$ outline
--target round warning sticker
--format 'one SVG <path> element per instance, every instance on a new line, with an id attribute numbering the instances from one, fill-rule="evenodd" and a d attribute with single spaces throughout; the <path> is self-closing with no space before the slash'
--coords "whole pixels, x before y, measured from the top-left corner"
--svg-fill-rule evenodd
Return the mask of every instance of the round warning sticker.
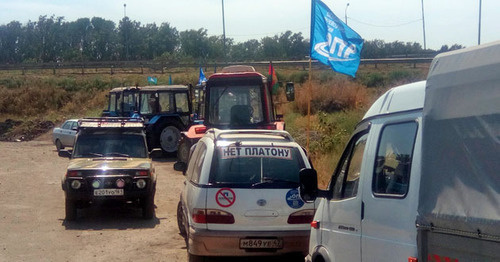
<path id="1" fill-rule="evenodd" d="M 236 196 L 233 190 L 229 188 L 223 188 L 218 191 L 217 192 L 215 198 L 218 205 L 222 207 L 229 207 L 233 205 L 236 199 Z"/>
<path id="2" fill-rule="evenodd" d="M 300 197 L 299 193 L 297 189 L 292 189 L 288 191 L 286 195 L 286 201 L 289 207 L 296 209 L 301 208 L 304 204 L 304 203 Z"/>

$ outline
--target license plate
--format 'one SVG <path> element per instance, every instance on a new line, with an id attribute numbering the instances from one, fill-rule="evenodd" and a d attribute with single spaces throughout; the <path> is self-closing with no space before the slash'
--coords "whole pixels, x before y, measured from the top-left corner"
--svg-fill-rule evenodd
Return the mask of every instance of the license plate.
<path id="1" fill-rule="evenodd" d="M 240 239 L 240 248 L 243 249 L 278 249 L 283 248 L 283 241 L 280 239 Z"/>
<path id="2" fill-rule="evenodd" d="M 122 189 L 95 189 L 94 192 L 94 196 L 120 196 L 124 195 L 124 190 Z"/>

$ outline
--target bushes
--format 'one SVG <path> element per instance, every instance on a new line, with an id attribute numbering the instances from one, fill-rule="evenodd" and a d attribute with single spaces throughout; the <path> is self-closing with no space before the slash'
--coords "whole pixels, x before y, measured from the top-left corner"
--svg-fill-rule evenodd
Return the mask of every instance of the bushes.
<path id="1" fill-rule="evenodd" d="M 368 101 L 368 97 L 366 88 L 359 84 L 349 81 L 346 79 L 336 79 L 322 84 L 318 82 L 313 82 L 311 88 L 312 92 L 310 92 L 307 84 L 299 86 L 301 87 L 296 89 L 295 111 L 303 114 L 307 114 L 307 105 L 310 93 L 312 95 L 311 106 L 311 113 L 315 113 L 320 111 L 327 112 L 334 112 L 343 110 L 364 108 Z"/>

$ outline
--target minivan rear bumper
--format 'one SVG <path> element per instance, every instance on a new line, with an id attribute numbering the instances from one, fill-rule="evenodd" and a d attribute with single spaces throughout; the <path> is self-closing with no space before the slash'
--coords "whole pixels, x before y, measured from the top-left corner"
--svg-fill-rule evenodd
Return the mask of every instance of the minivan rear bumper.
<path id="1" fill-rule="evenodd" d="M 205 256 L 266 256 L 279 255 L 291 253 L 302 253 L 305 257 L 308 253 L 310 230 L 280 231 L 223 231 L 203 230 L 190 228 L 189 237 L 189 248 L 188 252 L 194 255 Z M 283 240 L 283 248 L 279 249 L 240 249 L 240 239 L 245 238 L 269 238 L 274 237 Z"/>

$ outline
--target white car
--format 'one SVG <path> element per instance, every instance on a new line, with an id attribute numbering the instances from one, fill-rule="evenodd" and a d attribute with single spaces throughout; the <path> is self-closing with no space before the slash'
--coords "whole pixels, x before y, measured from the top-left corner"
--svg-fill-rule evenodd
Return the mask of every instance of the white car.
<path id="1" fill-rule="evenodd" d="M 226 130 L 210 129 L 205 135 L 192 149 L 188 165 L 178 162 L 174 168 L 179 171 L 184 171 L 186 177 L 185 186 L 182 191 L 177 214 L 180 233 L 186 238 L 189 261 L 201 260 L 204 256 L 262 256 L 292 254 L 303 257 L 307 254 L 310 226 L 315 210 L 315 203 L 304 203 L 298 195 L 299 170 L 311 167 L 305 152 L 286 131 L 264 130 Z"/>
<path id="2" fill-rule="evenodd" d="M 57 127 L 53 129 L 53 131 L 52 140 L 58 151 L 65 148 L 66 147 L 73 147 L 75 139 L 77 133 L 78 123 L 78 119 L 71 119 L 64 122 L 61 127 Z"/>

